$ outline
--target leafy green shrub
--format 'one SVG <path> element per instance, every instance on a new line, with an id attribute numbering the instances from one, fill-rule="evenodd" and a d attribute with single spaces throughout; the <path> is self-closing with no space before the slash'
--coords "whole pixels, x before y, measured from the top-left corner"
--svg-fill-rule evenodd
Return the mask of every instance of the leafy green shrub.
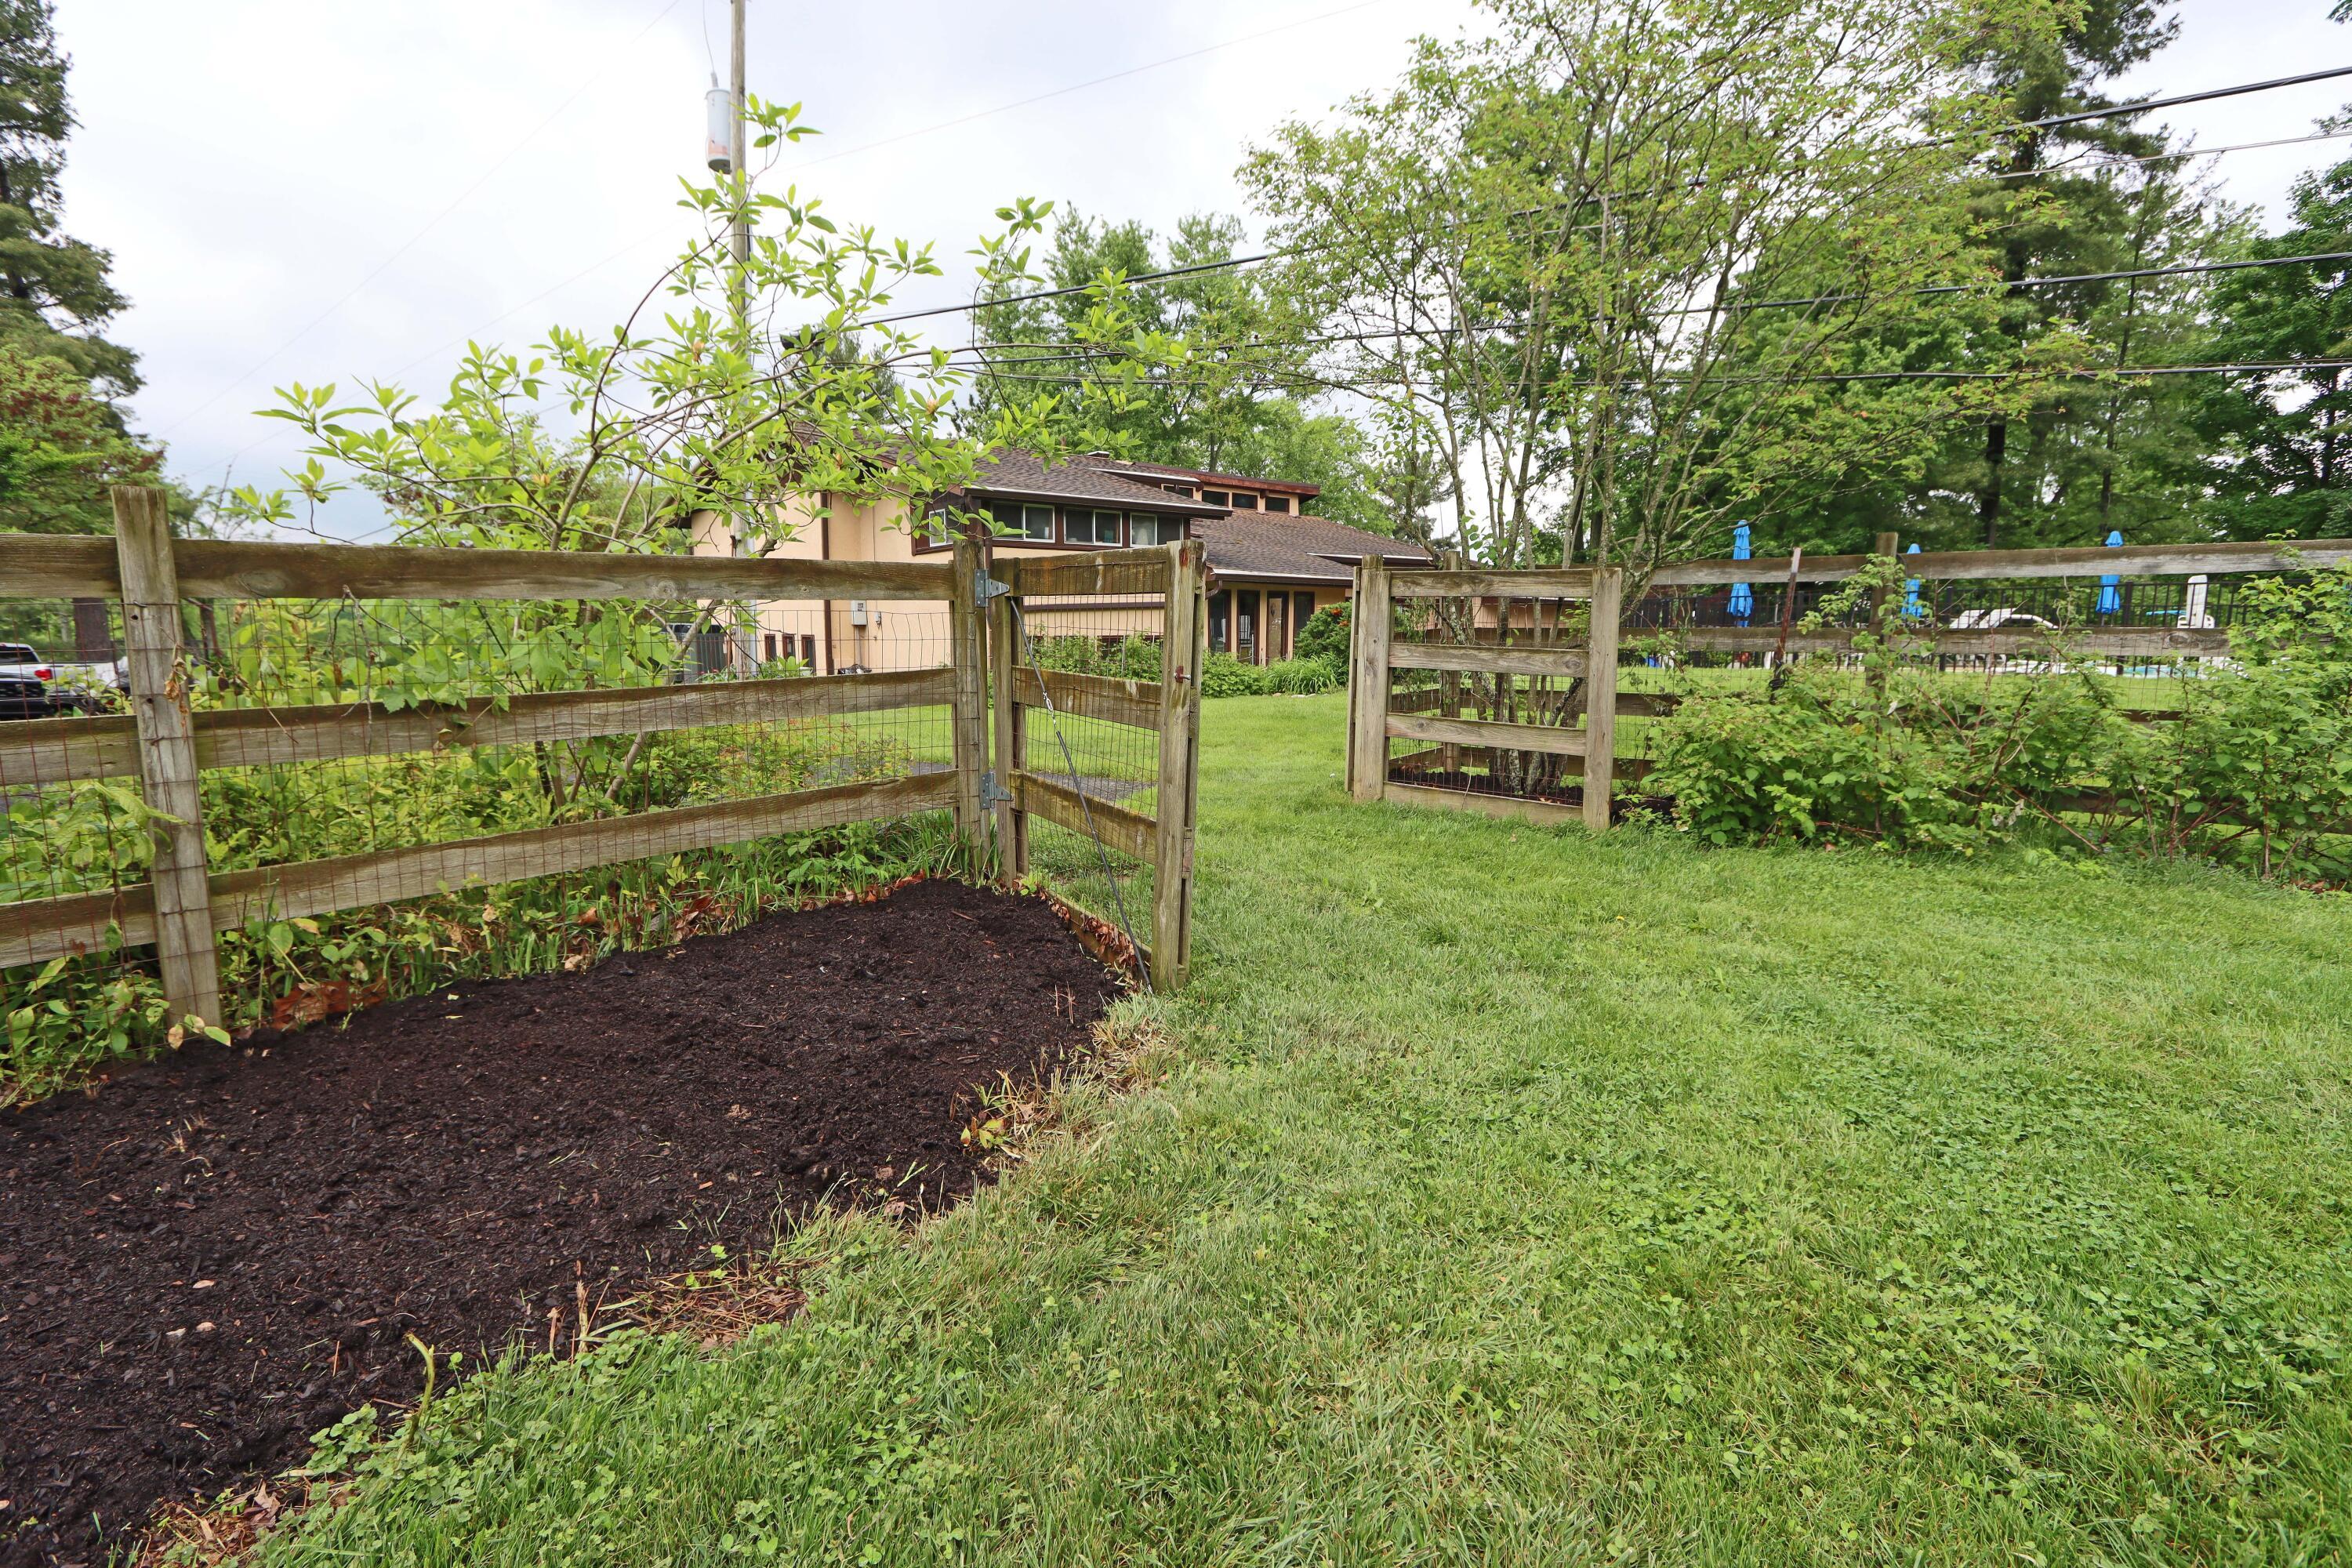
<path id="1" fill-rule="evenodd" d="M 2109 764 L 2118 805 L 2108 836 L 2135 838 L 2154 854 L 2206 854 L 2270 877 L 2342 882 L 2352 877 L 2352 851 L 2344 832 L 2352 822 L 2352 568 L 2339 568 L 2304 579 L 2271 578 L 2247 584 L 2244 623 L 2232 630 L 2233 662 L 2183 686 L 2181 722 L 2137 734 Z"/>
<path id="2" fill-rule="evenodd" d="M 1650 787 L 1675 799 L 1677 819 L 1712 843 L 1859 838 L 1895 847 L 1976 848 L 2033 826 L 2087 849 L 2209 858 L 2271 878 L 2343 884 L 2352 873 L 2352 568 L 2249 584 L 2245 621 L 2232 631 L 2231 659 L 2190 667 L 2179 687 L 2179 721 L 2133 722 L 2088 668 L 1993 686 L 1905 664 L 1901 643 L 1857 637 L 1867 674 L 1802 665 L 1774 688 L 1687 700 L 1652 732 L 1659 744 Z"/>
<path id="3" fill-rule="evenodd" d="M 1080 636 L 1065 636 L 1033 640 L 1029 652 L 1028 662 L 1036 668 L 1069 673 L 1088 674 L 1105 673 L 1102 651 L 1097 638 Z"/>
<path id="4" fill-rule="evenodd" d="M 1349 604 L 1345 602 L 1316 611 L 1299 627 L 1294 640 L 1294 657 L 1298 659 L 1321 658 L 1330 662 L 1339 684 L 1346 683 L 1350 645 Z"/>
<path id="5" fill-rule="evenodd" d="M 1713 844 L 1860 839 L 1895 848 L 1973 849 L 2006 836 L 2023 816 L 2107 762 L 2124 727 L 2095 684 L 2082 677 L 2046 676 L 2021 689 L 1958 700 L 1928 675 L 1899 679 L 1888 691 L 1849 671 L 1801 667 L 1780 688 L 1686 700 L 1656 731 L 1658 754 L 1649 787 L 1674 798 L 1678 820 Z"/>
<path id="6" fill-rule="evenodd" d="M 1201 674 L 1202 695 L 1209 698 L 1263 695 L 1270 694 L 1275 689 L 1265 667 L 1244 663 L 1226 652 L 1212 652 L 1205 662 Z"/>
<path id="7" fill-rule="evenodd" d="M 1272 690 L 1280 694 L 1312 695 L 1335 689 L 1341 684 L 1339 677 L 1340 663 L 1326 656 L 1298 658 L 1275 662 L 1265 668 Z"/>

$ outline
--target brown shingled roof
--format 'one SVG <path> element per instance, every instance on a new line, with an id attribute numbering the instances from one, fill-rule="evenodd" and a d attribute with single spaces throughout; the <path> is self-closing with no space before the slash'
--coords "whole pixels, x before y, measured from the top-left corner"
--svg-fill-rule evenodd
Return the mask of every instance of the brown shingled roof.
<path id="1" fill-rule="evenodd" d="M 1035 454 L 1007 448 L 982 464 L 966 490 L 974 495 L 1040 501 L 1087 502 L 1165 512 L 1204 520 L 1224 516 L 1228 509 L 1171 494 L 1157 485 L 1139 482 L 1098 466 L 1104 458 L 1076 458 L 1047 466 Z"/>
<path id="2" fill-rule="evenodd" d="M 1197 485 L 1226 485 L 1270 491 L 1302 498 L 1312 498 L 1320 495 L 1320 487 L 1311 483 L 1213 471 L 1192 469 L 1170 465 L 1111 458 L 1090 458 L 1090 462 L 1115 471 L 1182 480 Z"/>
<path id="3" fill-rule="evenodd" d="M 1380 536 L 1324 518 L 1260 513 L 1239 513 L 1196 522 L 1192 531 L 1203 541 L 1212 575 L 1234 578 L 1276 578 L 1323 583 L 1351 582 L 1355 562 L 1373 553 L 1396 565 L 1410 567 L 1433 564 L 1428 552 L 1408 542 Z"/>

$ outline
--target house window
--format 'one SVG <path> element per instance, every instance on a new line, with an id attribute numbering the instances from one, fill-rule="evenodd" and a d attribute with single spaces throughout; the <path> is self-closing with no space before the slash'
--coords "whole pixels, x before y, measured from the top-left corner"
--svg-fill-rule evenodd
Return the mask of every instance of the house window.
<path id="1" fill-rule="evenodd" d="M 1119 542 L 1120 515 L 1117 511 L 1073 510 L 1066 514 L 1065 530 L 1066 542 L 1116 546 Z"/>
<path id="2" fill-rule="evenodd" d="M 1265 499 L 1265 510 L 1270 513 L 1287 514 L 1291 511 L 1290 499 L 1283 496 L 1270 496 Z"/>
<path id="3" fill-rule="evenodd" d="M 1137 547 L 1153 546 L 1175 542 L 1183 538 L 1183 524 L 1181 519 L 1136 513 L 1129 516 L 1129 543 Z"/>
<path id="4" fill-rule="evenodd" d="M 1294 638 L 1297 628 L 1304 627 L 1308 619 L 1316 613 L 1315 595 L 1312 592 L 1301 592 L 1294 595 Z"/>
<path id="5" fill-rule="evenodd" d="M 1049 542 L 1054 539 L 1054 514 L 1052 507 L 1009 502 L 992 502 L 988 509 L 995 526 L 995 531 L 1002 537 L 1015 536 L 1034 541 Z"/>
<path id="6" fill-rule="evenodd" d="M 1245 663 L 1260 663 L 1258 648 L 1258 615 L 1260 595 L 1257 591 L 1243 590 L 1236 593 L 1234 654 L 1237 658 Z"/>
<path id="7" fill-rule="evenodd" d="M 1193 493 L 1192 488 L 1187 485 L 1172 483 L 1163 483 L 1161 488 L 1171 494 L 1190 499 Z"/>
<path id="8" fill-rule="evenodd" d="M 802 661 L 805 669 L 813 670 L 816 668 L 817 647 L 817 639 L 814 634 L 807 634 L 801 637 Z"/>
<path id="9" fill-rule="evenodd" d="M 1232 496 L 1231 504 L 1234 510 L 1259 510 L 1259 500 L 1255 495 L 1236 492 Z"/>
<path id="10" fill-rule="evenodd" d="M 1214 651 L 1229 651 L 1229 633 L 1232 594 L 1228 591 L 1220 591 L 1209 595 L 1208 601 L 1210 626 L 1208 641 L 1210 648 Z"/>
<path id="11" fill-rule="evenodd" d="M 1288 595 L 1279 592 L 1267 593 L 1265 603 L 1265 645 L 1269 661 L 1288 657 L 1290 652 L 1287 623 Z"/>
<path id="12" fill-rule="evenodd" d="M 763 662 L 772 663 L 778 658 L 778 637 L 776 634 L 763 634 Z"/>
<path id="13" fill-rule="evenodd" d="M 1231 504 L 1232 499 L 1228 492 L 1218 490 L 1203 490 L 1202 499 L 1210 505 L 1227 506 Z"/>

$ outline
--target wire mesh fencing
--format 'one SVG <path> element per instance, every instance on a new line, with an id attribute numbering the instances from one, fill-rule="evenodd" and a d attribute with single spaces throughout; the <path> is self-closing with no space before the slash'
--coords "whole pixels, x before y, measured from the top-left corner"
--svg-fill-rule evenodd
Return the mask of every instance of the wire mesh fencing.
<path id="1" fill-rule="evenodd" d="M 992 613 L 995 638 L 992 782 L 1002 789 L 999 828 L 1003 864 L 1012 877 L 1039 879 L 1106 935 L 1149 965 L 1156 985 L 1176 984 L 1188 959 L 1191 854 L 1195 800 L 1198 678 L 1207 631 L 1200 546 L 1193 544 L 1102 552 L 1081 558 L 1001 560 L 990 567 L 1006 590 Z"/>
<path id="2" fill-rule="evenodd" d="M 522 593 L 512 598 L 202 596 L 166 611 L 171 699 L 184 704 L 215 956 L 222 1022 L 296 1024 L 451 979 L 578 966 L 614 946 L 647 946 L 740 923 L 775 905 L 856 887 L 909 866 L 947 866 L 966 847 L 948 827 L 957 792 L 949 571 L 896 572 L 941 597 L 817 600 L 786 584 L 779 600 Z M 158 944 L 173 941 L 157 858 L 171 818 L 153 806 L 155 750 L 118 663 L 88 700 L 0 722 L 0 1002 L 10 1026 L 7 1085 L 21 1093 L 63 1065 L 162 1038 L 180 1023 Z M 72 605 L 3 600 L 0 624 L 74 633 Z M 807 644 L 782 626 L 807 609 L 824 624 Z"/>
<path id="3" fill-rule="evenodd" d="M 1151 838 L 1131 819 L 1157 817 L 1160 754 L 1156 703 L 1139 708 L 1135 716 L 1150 715 L 1155 729 L 1118 720 L 1097 682 L 1154 687 L 1161 680 L 1167 630 L 1164 595 L 1038 595 L 1015 602 L 1015 626 L 1022 643 L 1014 700 L 1024 710 L 1021 769 L 1056 793 L 1051 813 L 1032 810 L 1028 863 L 1089 914 L 1115 924 L 1136 946 L 1147 946 L 1153 898 Z"/>

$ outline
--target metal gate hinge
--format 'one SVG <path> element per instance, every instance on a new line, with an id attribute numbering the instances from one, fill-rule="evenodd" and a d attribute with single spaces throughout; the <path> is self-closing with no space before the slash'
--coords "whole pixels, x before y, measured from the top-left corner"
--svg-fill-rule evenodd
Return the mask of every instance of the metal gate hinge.
<path id="1" fill-rule="evenodd" d="M 1009 584 L 993 578 L 983 573 L 975 577 L 975 602 L 978 606 L 984 609 L 992 598 L 1009 594 L 1011 590 Z"/>
<path id="2" fill-rule="evenodd" d="M 982 810 L 992 810 L 997 805 L 1013 804 L 1013 796 L 1000 787 L 993 770 L 982 772 L 980 784 L 980 805 Z"/>

